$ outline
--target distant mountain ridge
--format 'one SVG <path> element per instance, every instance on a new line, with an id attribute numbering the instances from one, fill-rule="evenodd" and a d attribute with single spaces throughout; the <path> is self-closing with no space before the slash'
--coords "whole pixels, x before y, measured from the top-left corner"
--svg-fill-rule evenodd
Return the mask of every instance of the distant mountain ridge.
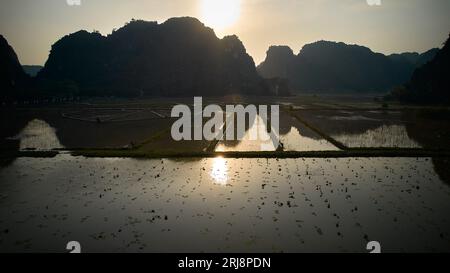
<path id="1" fill-rule="evenodd" d="M 265 61 L 258 66 L 258 72 L 265 78 L 279 77 L 287 78 L 294 89 L 300 91 L 323 92 L 344 92 L 348 91 L 365 92 L 386 92 L 395 86 L 400 85 L 408 81 L 416 67 L 431 60 L 439 49 L 433 49 L 423 54 L 413 53 L 395 54 L 388 56 L 371 51 L 368 47 L 327 41 L 319 41 L 304 46 L 298 55 L 294 55 L 289 47 L 284 46 L 270 47 Z"/>
<path id="2" fill-rule="evenodd" d="M 34 77 L 38 74 L 41 69 L 42 71 L 43 66 L 37 65 L 22 65 L 24 72 L 30 76 Z"/>
<path id="3" fill-rule="evenodd" d="M 96 32 L 79 31 L 64 37 L 53 45 L 48 59 L 44 67 L 34 66 L 21 66 L 16 54 L 4 37 L 0 35 L 0 100 L 77 96 L 191 96 L 195 95 L 218 96 L 233 94 L 254 95 L 289 95 L 291 87 L 299 91 L 328 92 L 342 93 L 347 91 L 368 92 L 384 92 L 410 81 L 399 94 L 409 100 L 444 99 L 449 95 L 437 87 L 447 86 L 448 72 L 448 40 L 443 50 L 433 49 L 421 54 L 415 53 L 392 54 L 388 56 L 373 52 L 367 47 L 342 43 L 323 41 L 305 45 L 297 56 L 288 46 L 273 46 L 268 49 L 266 60 L 257 67 L 237 36 L 229 36 L 219 39 L 212 30 L 193 17 L 171 18 L 163 23 L 134 20 L 105 37 Z M 24 70 L 33 75 L 37 72 L 37 77 L 30 77 Z"/>
<path id="4" fill-rule="evenodd" d="M 234 93 L 264 95 L 270 94 L 270 90 L 258 74 L 253 60 L 247 53 L 245 48 L 237 36 L 228 36 L 219 40 L 212 29 L 208 28 L 195 18 L 185 17 L 170 19 L 161 24 L 144 21 L 132 21 L 108 36 L 81 31 L 65 36 L 53 45 L 48 61 L 38 75 L 38 79 L 43 82 L 55 81 L 69 83 L 74 91 L 82 95 L 122 95 L 131 96 L 148 95 L 171 96 L 212 95 L 225 95 Z"/>
<path id="5" fill-rule="evenodd" d="M 435 58 L 415 70 L 411 79 L 404 87 L 398 88 L 391 93 L 390 97 L 404 101 L 422 104 L 424 103 L 441 104 L 450 105 L 450 34 L 442 49 L 436 54 Z"/>
<path id="6" fill-rule="evenodd" d="M 433 48 L 421 54 L 420 54 L 416 52 L 409 52 L 397 54 L 392 54 L 387 56 L 395 61 L 401 61 L 406 62 L 412 65 L 417 68 L 423 65 L 433 59 L 439 51 L 439 49 L 437 48 Z"/>

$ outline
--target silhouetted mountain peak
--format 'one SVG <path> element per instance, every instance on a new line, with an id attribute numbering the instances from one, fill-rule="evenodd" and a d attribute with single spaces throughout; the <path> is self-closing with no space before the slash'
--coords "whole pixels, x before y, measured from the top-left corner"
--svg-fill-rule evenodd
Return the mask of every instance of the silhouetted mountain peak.
<path id="1" fill-rule="evenodd" d="M 20 63 L 16 54 L 14 50 L 9 44 L 7 40 L 1 35 L 0 36 L 0 60 L 2 67 L 6 66 L 10 69 L 19 69 L 20 65 Z"/>
<path id="2" fill-rule="evenodd" d="M 6 39 L 0 34 L 0 99 L 2 100 L 7 97 L 13 97 L 17 96 L 17 92 L 27 83 L 28 77 L 23 70 L 20 63 L 18 58 L 15 52 Z"/>
<path id="3" fill-rule="evenodd" d="M 293 50 L 288 46 L 278 45 L 280 46 L 270 46 L 267 52 L 267 59 L 283 59 L 290 58 L 294 56 Z"/>
<path id="4" fill-rule="evenodd" d="M 190 17 L 186 16 L 187 17 L 176 17 L 170 18 L 163 23 L 162 25 L 169 27 L 173 27 L 181 29 L 197 29 L 201 28 L 212 29 L 207 27 L 201 22 L 201 21 L 194 17 Z"/>
<path id="5" fill-rule="evenodd" d="M 369 53 L 375 53 L 370 49 L 363 46 L 352 44 L 347 44 L 343 42 L 338 42 L 322 40 L 316 42 L 304 45 L 300 51 L 299 55 L 304 54 L 318 53 L 322 53 L 330 52 L 334 53 L 338 51 L 349 51 L 368 54 Z"/>
<path id="6" fill-rule="evenodd" d="M 253 58 L 247 54 L 246 48 L 245 47 L 238 37 L 239 36 L 233 35 L 229 35 L 231 36 L 226 36 L 222 38 L 221 42 L 224 46 L 225 51 L 231 53 L 232 53 L 235 58 L 240 57 L 247 57 L 247 56 L 251 58 L 253 63 Z"/>
<path id="7" fill-rule="evenodd" d="M 293 88 L 299 91 L 328 92 L 342 91 L 379 92 L 384 92 L 397 85 L 403 84 L 409 80 L 416 65 L 411 63 L 410 59 L 416 63 L 428 61 L 434 51 L 422 55 L 411 53 L 386 56 L 380 53 L 376 53 L 364 46 L 322 40 L 304 45 L 297 56 L 291 54 L 288 48 L 270 47 L 265 61 L 257 68 L 260 75 L 266 78 L 282 77 L 289 80 Z"/>
<path id="8" fill-rule="evenodd" d="M 196 18 L 186 17 L 170 18 L 161 24 L 139 20 L 134 20 L 105 37 L 100 34 L 81 31 L 68 35 L 53 45 L 50 56 L 43 70 L 39 73 L 38 78 L 42 80 L 73 82 L 84 95 L 106 95 L 110 94 L 131 96 L 142 95 L 182 96 L 191 95 L 222 95 L 231 93 L 266 94 L 270 90 L 262 85 L 263 80 L 258 75 L 252 58 L 248 55 L 244 46 L 237 36 L 229 36 L 219 39 L 211 28 L 207 27 Z"/>
<path id="9" fill-rule="evenodd" d="M 403 61 L 411 64 L 415 64 L 420 55 L 419 53 L 415 52 L 406 52 L 404 53 L 397 53 L 389 55 L 390 58 L 396 61 Z"/>
<path id="10" fill-rule="evenodd" d="M 161 32 L 166 35 L 171 36 L 175 35 L 181 38 L 184 38 L 192 41 L 198 39 L 218 39 L 213 29 L 206 26 L 196 18 L 190 17 L 174 17 L 176 18 L 171 18 L 159 25 Z"/>
<path id="11" fill-rule="evenodd" d="M 450 39 L 450 35 L 443 48 L 439 50 L 433 59 L 415 70 L 410 82 L 406 86 L 406 88 L 400 88 L 393 90 L 392 96 L 398 99 L 418 103 L 427 103 L 450 104 Z"/>
<path id="12" fill-rule="evenodd" d="M 408 52 L 397 54 L 392 54 L 388 56 L 388 57 L 397 62 L 404 62 L 409 64 L 415 67 L 418 67 L 424 64 L 433 59 L 439 50 L 438 48 L 433 48 L 421 54 L 420 54 L 416 52 Z"/>
<path id="13" fill-rule="evenodd" d="M 65 36 L 54 44 L 53 46 L 57 46 L 61 44 L 63 44 L 69 40 L 78 40 L 81 42 L 79 43 L 84 42 L 89 39 L 98 39 L 100 40 L 105 38 L 101 33 L 97 32 L 89 32 L 85 30 L 81 30 L 67 35 Z"/>
<path id="14" fill-rule="evenodd" d="M 295 56 L 291 48 L 287 46 L 271 46 L 266 53 L 266 57 L 265 61 L 261 63 L 258 67 L 258 71 L 263 77 L 268 78 L 288 78 L 288 71 L 291 64 L 295 57 Z"/>
<path id="15" fill-rule="evenodd" d="M 343 62 L 347 62 L 349 61 L 354 64 L 360 60 L 372 57 L 373 58 L 377 58 L 384 57 L 384 55 L 379 53 L 375 53 L 370 49 L 366 47 L 352 44 L 348 44 L 341 42 L 326 41 L 322 40 L 314 43 L 306 44 L 300 51 L 297 57 L 297 61 L 301 61 L 302 58 L 307 60 L 311 59 L 315 62 L 323 63 L 323 65 L 327 65 L 340 60 Z"/>

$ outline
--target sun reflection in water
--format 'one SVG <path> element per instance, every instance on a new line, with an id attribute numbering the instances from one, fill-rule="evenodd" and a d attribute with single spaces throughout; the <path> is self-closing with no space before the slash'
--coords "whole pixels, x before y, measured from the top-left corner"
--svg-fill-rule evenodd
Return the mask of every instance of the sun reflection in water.
<path id="1" fill-rule="evenodd" d="M 213 179 L 215 184 L 226 185 L 228 180 L 228 172 L 227 161 L 222 157 L 218 157 L 213 159 L 212 165 L 211 176 Z"/>

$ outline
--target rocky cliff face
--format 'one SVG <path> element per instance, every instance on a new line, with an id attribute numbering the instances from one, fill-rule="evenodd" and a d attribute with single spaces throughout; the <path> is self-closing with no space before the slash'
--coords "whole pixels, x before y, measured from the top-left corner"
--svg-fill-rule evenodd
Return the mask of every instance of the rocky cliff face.
<path id="1" fill-rule="evenodd" d="M 265 78 L 277 78 L 275 77 L 284 78 L 288 78 L 288 74 L 292 67 L 291 67 L 295 58 L 295 56 L 291 48 L 287 46 L 271 46 L 267 52 L 267 56 L 265 61 L 258 67 L 258 73 Z"/>
<path id="2" fill-rule="evenodd" d="M 434 59 L 422 66 L 416 69 L 409 84 L 406 85 L 406 92 L 402 98 L 402 99 L 414 102 L 423 103 L 429 103 L 450 104 L 450 35 L 444 46 L 436 55 Z"/>
<path id="3" fill-rule="evenodd" d="M 237 36 L 229 36 L 222 39 L 217 38 L 212 29 L 206 27 L 197 19 L 185 17 L 186 18 L 173 18 L 161 24 L 155 22 L 133 21 L 106 37 L 99 34 L 82 31 L 66 36 L 54 44 L 47 62 L 37 78 L 43 81 L 65 81 L 76 85 L 76 91 L 83 95 L 124 95 L 128 96 L 149 95 L 172 96 L 211 95 L 224 95 L 233 93 L 250 94 L 268 94 L 269 89 L 265 87 L 263 79 L 257 74 L 254 62 Z"/>
<path id="4" fill-rule="evenodd" d="M 4 100 L 13 98 L 19 95 L 27 82 L 28 78 L 23 70 L 15 52 L 4 37 L 0 34 L 0 100 Z"/>
<path id="5" fill-rule="evenodd" d="M 344 92 L 348 91 L 365 92 L 385 92 L 395 86 L 403 84 L 409 80 L 417 64 L 422 62 L 426 62 L 432 57 L 434 50 L 423 54 L 400 54 L 388 56 L 373 52 L 368 48 L 361 46 L 325 41 L 320 41 L 304 46 L 298 55 L 293 55 L 291 50 L 287 47 L 270 47 L 266 59 L 258 68 L 259 73 L 264 77 L 270 78 L 279 77 L 288 79 L 294 89 L 301 91 L 326 92 Z"/>

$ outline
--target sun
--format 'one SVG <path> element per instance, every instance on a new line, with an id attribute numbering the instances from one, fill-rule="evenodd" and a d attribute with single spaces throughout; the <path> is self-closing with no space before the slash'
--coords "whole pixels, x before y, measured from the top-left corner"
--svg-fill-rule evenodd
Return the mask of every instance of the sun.
<path id="1" fill-rule="evenodd" d="M 239 18 L 240 14 L 241 4 L 241 0 L 201 0 L 201 11 L 202 21 L 208 26 L 220 31 L 225 29 L 231 26 L 237 22 Z"/>

